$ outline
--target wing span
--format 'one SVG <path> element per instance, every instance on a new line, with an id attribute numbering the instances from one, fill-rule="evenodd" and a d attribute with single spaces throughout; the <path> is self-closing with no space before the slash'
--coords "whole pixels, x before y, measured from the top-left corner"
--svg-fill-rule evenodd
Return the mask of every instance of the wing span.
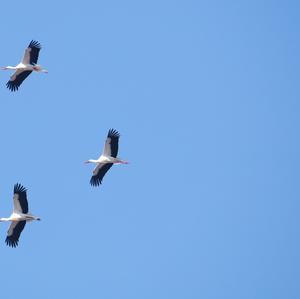
<path id="1" fill-rule="evenodd" d="M 39 55 L 39 52 L 41 48 L 41 44 L 39 42 L 32 40 L 28 46 L 25 50 L 25 52 L 22 61 L 23 64 L 37 64 L 38 59 Z"/>
<path id="2" fill-rule="evenodd" d="M 107 163 L 105 164 L 99 163 L 96 167 L 93 172 L 93 175 L 90 180 L 90 184 L 93 186 L 99 186 L 102 182 L 103 178 L 110 168 L 112 167 L 113 163 Z"/>
<path id="3" fill-rule="evenodd" d="M 10 79 L 7 83 L 6 85 L 8 89 L 12 90 L 10 91 L 14 91 L 18 90 L 18 89 L 25 79 L 30 75 L 32 71 L 20 71 L 18 70 L 12 75 Z"/>
<path id="4" fill-rule="evenodd" d="M 16 247 L 18 246 L 19 238 L 26 224 L 26 221 L 21 221 L 17 222 L 12 222 L 7 233 L 6 244 L 11 247 Z"/>
<path id="5" fill-rule="evenodd" d="M 26 214 L 28 213 L 28 209 L 27 192 L 26 188 L 21 185 L 21 184 L 18 183 L 14 185 L 13 205 L 13 211 L 17 213 L 21 213 Z"/>
<path id="6" fill-rule="evenodd" d="M 104 154 L 105 156 L 114 157 L 116 158 L 118 153 L 118 144 L 120 136 L 120 133 L 117 131 L 113 129 L 110 129 L 108 133 L 104 148 Z"/>

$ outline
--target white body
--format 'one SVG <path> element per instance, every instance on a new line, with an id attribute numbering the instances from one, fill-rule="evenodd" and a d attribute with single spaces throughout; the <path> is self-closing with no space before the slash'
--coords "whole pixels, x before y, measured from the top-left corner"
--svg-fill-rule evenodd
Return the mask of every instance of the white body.
<path id="1" fill-rule="evenodd" d="M 128 164 L 128 162 L 123 160 L 118 157 L 117 158 L 118 150 L 118 143 L 120 135 L 116 130 L 112 129 L 110 129 L 107 136 L 102 154 L 100 156 L 98 159 L 90 159 L 85 162 L 86 163 L 92 163 L 96 164 L 96 166 L 93 171 L 93 175 L 90 181 L 91 185 L 95 186 L 99 186 L 101 183 L 103 178 L 107 172 L 112 166 L 114 164 Z"/>
<path id="2" fill-rule="evenodd" d="M 22 62 L 15 66 L 11 66 L 3 67 L 2 70 L 10 70 L 23 71 L 34 71 L 48 73 L 48 71 L 44 69 L 39 65 L 26 64 Z"/>
<path id="3" fill-rule="evenodd" d="M 7 233 L 6 244 L 9 246 L 14 247 L 18 246 L 19 239 L 22 232 L 27 222 L 30 222 L 34 220 L 40 220 L 40 218 L 29 213 L 28 209 L 27 192 L 26 188 L 19 184 L 15 184 L 14 188 L 13 203 L 13 211 L 9 218 L 0 218 L 0 222 L 11 222 L 10 226 Z"/>
<path id="4" fill-rule="evenodd" d="M 29 213 L 27 214 L 13 212 L 10 217 L 6 218 L 0 218 L 0 221 L 3 222 L 12 222 L 27 221 L 40 220 L 40 218 L 33 215 Z"/>
<path id="5" fill-rule="evenodd" d="M 87 160 L 86 163 L 90 163 L 101 164 L 99 163 L 105 164 L 109 163 L 118 164 L 128 164 L 128 162 L 120 159 L 121 158 L 116 158 L 102 154 L 97 160 L 91 159 Z"/>
<path id="6" fill-rule="evenodd" d="M 41 45 L 36 41 L 32 40 L 29 45 L 25 50 L 25 52 L 22 60 L 18 65 L 14 66 L 9 66 L 3 67 L 0 69 L 5 70 L 13 70 L 15 71 L 10 78 L 6 85 L 11 91 L 17 91 L 20 86 L 25 79 L 29 76 L 31 72 L 35 71 L 36 72 L 48 73 L 48 71 L 42 68 L 41 65 L 37 64 L 40 48 L 41 50 Z"/>

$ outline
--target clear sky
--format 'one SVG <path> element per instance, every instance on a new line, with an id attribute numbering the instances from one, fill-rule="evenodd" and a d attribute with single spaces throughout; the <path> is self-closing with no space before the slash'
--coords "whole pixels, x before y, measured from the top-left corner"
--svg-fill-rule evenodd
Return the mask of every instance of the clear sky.
<path id="1" fill-rule="evenodd" d="M 27 187 L 31 212 L 41 217 L 43 221 L 27 224 L 17 249 L 8 248 L 4 242 L 9 224 L 0 223 L 0 240 L 1 298 L 51 299 L 56 298 L 155 299 L 299 299 L 300 291 L 299 144 L 299 69 L 300 65 L 299 20 L 300 1 L 232 1 L 211 0 L 203 1 L 46 1 L 29 0 L 17 3 L 5 0 L 1 5 L 1 66 L 18 64 L 31 38 L 41 42 L 40 63 L 49 70 L 49 74 L 32 74 L 15 94 L 4 87 L 11 72 L 0 72 L 0 134 L 1 138 L 0 173 L 0 217 L 8 217 L 12 209 L 13 184 L 19 182 Z M 113 166 L 98 189 L 88 185 L 93 166 L 83 164 L 83 160 L 99 157 L 109 127 L 121 132 L 119 155 L 131 164 Z"/>

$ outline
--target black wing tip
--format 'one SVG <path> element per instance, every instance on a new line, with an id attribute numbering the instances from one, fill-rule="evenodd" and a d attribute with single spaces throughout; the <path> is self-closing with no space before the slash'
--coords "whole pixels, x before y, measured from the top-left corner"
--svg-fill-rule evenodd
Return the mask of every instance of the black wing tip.
<path id="1" fill-rule="evenodd" d="M 112 128 L 111 128 L 108 133 L 108 137 L 111 138 L 119 138 L 121 136 L 119 132 L 116 130 Z"/>
<path id="2" fill-rule="evenodd" d="M 96 187 L 100 186 L 102 184 L 102 180 L 100 180 L 94 177 L 93 176 L 90 180 L 90 182 L 91 186 Z"/>
<path id="3" fill-rule="evenodd" d="M 35 40 L 31 40 L 31 41 L 28 47 L 30 48 L 34 48 L 41 49 L 42 48 L 40 43 L 39 42 Z"/>
<path id="4" fill-rule="evenodd" d="M 7 246 L 14 248 L 16 248 L 18 246 L 18 242 L 20 241 L 16 240 L 13 240 L 8 237 L 7 237 L 5 241 Z"/>
<path id="5" fill-rule="evenodd" d="M 18 90 L 19 86 L 18 86 L 11 81 L 8 81 L 6 84 L 7 88 L 11 91 L 14 92 Z"/>
<path id="6" fill-rule="evenodd" d="M 14 193 L 22 193 L 27 192 L 27 189 L 22 185 L 20 183 L 16 183 L 14 186 Z"/>

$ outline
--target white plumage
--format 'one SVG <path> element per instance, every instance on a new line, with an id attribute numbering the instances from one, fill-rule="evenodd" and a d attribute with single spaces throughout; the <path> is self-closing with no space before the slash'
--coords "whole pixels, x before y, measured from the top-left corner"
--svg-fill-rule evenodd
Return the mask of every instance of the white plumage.
<path id="1" fill-rule="evenodd" d="M 118 151 L 118 144 L 120 136 L 119 132 L 111 128 L 108 133 L 107 137 L 102 154 L 100 156 L 97 160 L 91 159 L 84 162 L 87 163 L 92 163 L 97 164 L 93 171 L 93 174 L 90 180 L 90 184 L 93 186 L 99 186 L 102 182 L 103 178 L 109 169 L 115 164 L 128 164 L 128 162 L 121 159 L 117 157 Z"/>
<path id="2" fill-rule="evenodd" d="M 13 203 L 13 212 L 10 217 L 6 218 L 0 218 L 0 222 L 12 222 L 7 233 L 6 244 L 9 246 L 14 247 L 18 246 L 19 239 L 20 235 L 24 228 L 26 224 L 26 222 L 36 220 L 40 220 L 40 218 L 33 215 L 28 212 L 27 192 L 26 188 L 19 184 L 15 184 L 14 188 Z"/>
<path id="3" fill-rule="evenodd" d="M 16 66 L 11 66 L 3 67 L 0 69 L 5 70 L 15 70 L 15 72 L 10 78 L 6 85 L 11 91 L 17 91 L 20 86 L 25 79 L 30 75 L 32 71 L 47 73 L 48 73 L 48 71 L 44 69 L 39 65 L 37 63 L 41 46 L 39 42 L 32 40 L 29 45 L 25 50 L 25 52 L 22 61 Z"/>

